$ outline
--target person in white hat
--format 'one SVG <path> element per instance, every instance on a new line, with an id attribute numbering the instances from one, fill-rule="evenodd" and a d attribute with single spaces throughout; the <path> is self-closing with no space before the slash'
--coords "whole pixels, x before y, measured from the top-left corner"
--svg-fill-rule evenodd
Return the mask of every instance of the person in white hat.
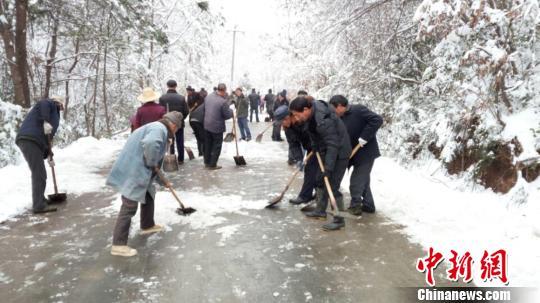
<path id="1" fill-rule="evenodd" d="M 59 126 L 60 120 L 60 111 L 64 109 L 64 99 L 58 95 L 51 98 L 45 98 L 36 103 L 29 112 L 25 118 L 20 128 L 16 138 L 16 143 L 20 149 L 31 171 L 32 189 L 32 206 L 34 214 L 38 214 L 56 211 L 57 209 L 49 205 L 50 201 L 44 197 L 47 175 L 44 163 L 44 159 L 48 157 L 51 152 L 49 143 L 53 138 Z M 54 165 L 51 160 L 51 165 Z"/>
<path id="2" fill-rule="evenodd" d="M 155 92 L 152 88 L 148 87 L 143 89 L 142 94 L 138 96 L 138 100 L 143 103 L 137 110 L 134 121 L 134 130 L 146 124 L 157 121 L 163 117 L 166 113 L 166 109 L 161 105 L 156 103 L 160 96 L 160 93 Z"/>

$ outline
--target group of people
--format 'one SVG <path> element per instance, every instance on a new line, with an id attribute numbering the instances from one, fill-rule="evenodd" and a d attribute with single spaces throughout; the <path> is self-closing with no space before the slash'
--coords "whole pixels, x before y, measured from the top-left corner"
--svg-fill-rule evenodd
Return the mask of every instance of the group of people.
<path id="1" fill-rule="evenodd" d="M 260 99 L 264 100 L 269 119 L 273 126 L 272 141 L 282 141 L 281 132 L 282 127 L 289 146 L 288 164 L 299 165 L 304 171 L 304 180 L 298 196 L 288 202 L 296 205 L 315 201 L 313 208 L 304 207 L 306 218 L 327 219 L 328 197 L 334 195 L 339 211 L 344 211 L 344 198 L 340 191 L 340 185 L 347 169 L 352 167 L 350 186 L 351 200 L 347 211 L 353 215 L 359 216 L 364 212 L 375 213 L 375 205 L 370 186 L 370 175 L 375 159 L 380 155 L 376 133 L 383 122 L 382 117 L 361 104 L 352 105 L 343 95 L 335 95 L 327 102 L 315 99 L 302 89 L 293 100 L 289 101 L 285 89 L 275 96 L 270 89 L 263 99 L 254 89 L 248 97 L 244 96 L 242 88 L 238 88 L 229 96 L 226 85 L 221 83 L 208 95 L 203 87 L 198 93 L 188 85 L 186 98 L 178 93 L 176 81 L 170 79 L 167 83 L 167 92 L 161 96 L 151 88 L 144 88 L 138 99 L 142 104 L 131 119 L 132 133 L 114 164 L 106 182 L 120 192 L 122 203 L 114 228 L 111 254 L 128 257 L 138 253 L 127 244 L 131 220 L 141 202 L 141 234 L 160 232 L 164 228 L 154 222 L 154 204 L 155 194 L 154 181 L 170 187 L 157 177 L 166 153 L 174 154 L 176 149 L 178 162 L 182 163 L 184 159 L 184 122 L 187 116 L 197 142 L 199 155 L 204 157 L 205 170 L 216 170 L 221 168 L 217 164 L 221 151 L 226 120 L 235 118 L 239 125 L 241 140 L 249 141 L 251 137 L 247 119 L 248 111 L 259 121 Z M 32 172 L 33 213 L 43 213 L 57 210 L 44 196 L 46 176 L 43 158 L 48 158 L 50 164 L 54 165 L 50 143 L 59 125 L 59 114 L 63 107 L 63 100 L 60 96 L 41 100 L 31 109 L 20 129 L 16 140 Z M 335 215 L 332 221 L 322 226 L 326 230 L 338 230 L 345 226 L 344 217 Z M 329 186 L 325 186 L 326 178 Z"/>

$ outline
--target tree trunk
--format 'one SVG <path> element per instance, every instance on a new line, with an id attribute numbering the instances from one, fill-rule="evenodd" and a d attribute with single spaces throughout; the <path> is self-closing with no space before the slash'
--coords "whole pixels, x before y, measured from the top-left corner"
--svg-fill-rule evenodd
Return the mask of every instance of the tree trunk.
<path id="1" fill-rule="evenodd" d="M 20 102 L 23 107 L 30 107 L 31 104 L 30 99 L 30 94 L 27 69 L 27 43 L 26 39 L 27 27 L 28 0 L 18 0 L 16 3 L 16 13 L 15 36 L 15 47 L 16 53 L 15 55 L 17 68 L 19 73 L 19 84 L 22 90 L 23 98 Z"/>
<path id="2" fill-rule="evenodd" d="M 109 115 L 108 111 L 107 96 L 107 89 L 106 85 L 107 79 L 106 80 L 107 66 L 108 44 L 108 42 L 110 34 L 110 28 L 111 14 L 109 14 L 109 17 L 107 23 L 107 39 L 104 44 L 104 52 L 103 73 L 102 86 L 103 102 L 105 114 L 105 120 L 107 133 L 110 137 L 112 133 L 111 131 Z"/>
<path id="3" fill-rule="evenodd" d="M 68 71 L 68 74 L 67 79 L 65 85 L 65 95 L 64 116 L 64 120 L 68 119 L 67 118 L 69 101 L 70 100 L 69 89 L 70 80 L 69 79 L 79 60 L 79 56 L 75 56 L 74 61 L 70 67 Z M 75 54 L 79 54 L 80 39 L 78 35 L 75 42 Z"/>
<path id="4" fill-rule="evenodd" d="M 51 82 L 51 77 L 54 59 L 56 58 L 57 46 L 58 19 L 53 17 L 53 29 L 51 37 L 51 47 L 47 57 L 45 69 L 45 87 L 43 97 L 47 98 L 49 97 Z"/>
<path id="5" fill-rule="evenodd" d="M 7 24 L 0 21 L 0 34 L 2 37 L 7 62 L 9 66 L 10 76 L 13 83 L 14 103 L 25 107 L 29 107 L 30 102 L 26 103 L 25 98 L 24 89 L 22 85 L 22 78 L 19 70 L 17 65 L 17 61 L 15 49 L 15 38 L 13 34 L 12 27 L 12 20 L 8 20 Z M 0 15 L 7 15 L 5 11 L 6 4 L 4 0 L 0 0 Z"/>

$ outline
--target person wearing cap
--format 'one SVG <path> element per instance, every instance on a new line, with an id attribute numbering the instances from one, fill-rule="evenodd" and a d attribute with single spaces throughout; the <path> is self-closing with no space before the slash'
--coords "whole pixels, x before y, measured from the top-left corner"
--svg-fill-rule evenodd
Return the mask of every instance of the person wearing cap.
<path id="1" fill-rule="evenodd" d="M 54 97 L 42 99 L 35 104 L 24 119 L 16 137 L 16 144 L 20 149 L 28 165 L 31 172 L 32 196 L 32 207 L 33 213 L 38 214 L 55 211 L 58 209 L 49 205 L 50 201 L 44 197 L 47 175 L 44 163 L 44 159 L 48 157 L 51 152 L 51 148 L 49 144 L 53 139 L 59 126 L 60 118 L 60 113 L 64 108 L 64 99 L 59 96 L 52 96 Z M 51 159 L 49 165 L 54 165 Z"/>
<path id="2" fill-rule="evenodd" d="M 284 94 L 280 93 L 276 102 L 275 102 L 273 115 L 274 119 L 273 123 L 272 138 L 273 141 L 284 141 L 281 136 L 281 128 L 283 120 L 289 113 L 288 108 L 289 105 Z"/>
<path id="3" fill-rule="evenodd" d="M 162 95 L 159 99 L 159 104 L 165 108 L 168 112 L 172 111 L 176 111 L 181 112 L 185 120 L 189 113 L 189 110 L 187 104 L 183 95 L 178 94 L 176 90 L 177 86 L 177 82 L 174 80 L 168 80 L 167 85 L 168 89 L 166 94 Z M 177 149 L 178 153 L 177 160 L 178 158 L 178 163 L 182 164 L 184 161 L 184 125 L 180 126 L 175 135 L 175 139 L 172 143 L 170 147 L 170 153 L 175 155 L 175 142 Z"/>
<path id="4" fill-rule="evenodd" d="M 233 112 L 230 108 L 226 98 L 227 94 L 225 84 L 220 83 L 217 88 L 216 92 L 209 95 L 205 98 L 204 119 L 205 138 L 204 147 L 204 157 L 205 169 L 212 170 L 220 169 L 222 166 L 216 166 L 221 152 L 223 141 L 223 134 L 226 130 L 225 121 L 233 117 Z"/>
<path id="5" fill-rule="evenodd" d="M 168 141 L 172 139 L 178 127 L 183 124 L 183 115 L 175 110 L 166 114 L 158 121 L 147 124 L 139 128 L 130 135 L 121 152 L 115 162 L 107 179 L 106 184 L 113 187 L 120 192 L 122 202 L 114 229 L 111 255 L 129 257 L 137 254 L 137 250 L 127 246 L 129 231 L 132 217 L 136 214 L 139 202 L 141 203 L 140 226 L 143 235 L 161 231 L 163 227 L 154 223 L 154 203 L 156 191 L 153 184 L 154 181 L 161 182 L 156 176 L 162 164 Z M 171 184 L 163 184 L 169 186 Z"/>
<path id="6" fill-rule="evenodd" d="M 162 118 L 166 113 L 166 109 L 161 105 L 154 102 L 159 99 L 160 95 L 151 88 L 149 87 L 143 89 L 142 94 L 138 96 L 138 100 L 143 103 L 137 110 L 135 117 L 135 129 L 149 123 L 154 122 Z"/>

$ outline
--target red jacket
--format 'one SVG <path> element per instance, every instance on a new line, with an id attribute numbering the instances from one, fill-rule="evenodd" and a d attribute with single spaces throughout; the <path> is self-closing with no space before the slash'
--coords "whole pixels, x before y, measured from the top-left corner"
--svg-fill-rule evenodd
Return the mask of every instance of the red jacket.
<path id="1" fill-rule="evenodd" d="M 148 102 L 139 107 L 135 116 L 135 120 L 134 127 L 136 129 L 146 124 L 157 121 L 163 117 L 166 113 L 166 108 L 154 102 Z"/>

